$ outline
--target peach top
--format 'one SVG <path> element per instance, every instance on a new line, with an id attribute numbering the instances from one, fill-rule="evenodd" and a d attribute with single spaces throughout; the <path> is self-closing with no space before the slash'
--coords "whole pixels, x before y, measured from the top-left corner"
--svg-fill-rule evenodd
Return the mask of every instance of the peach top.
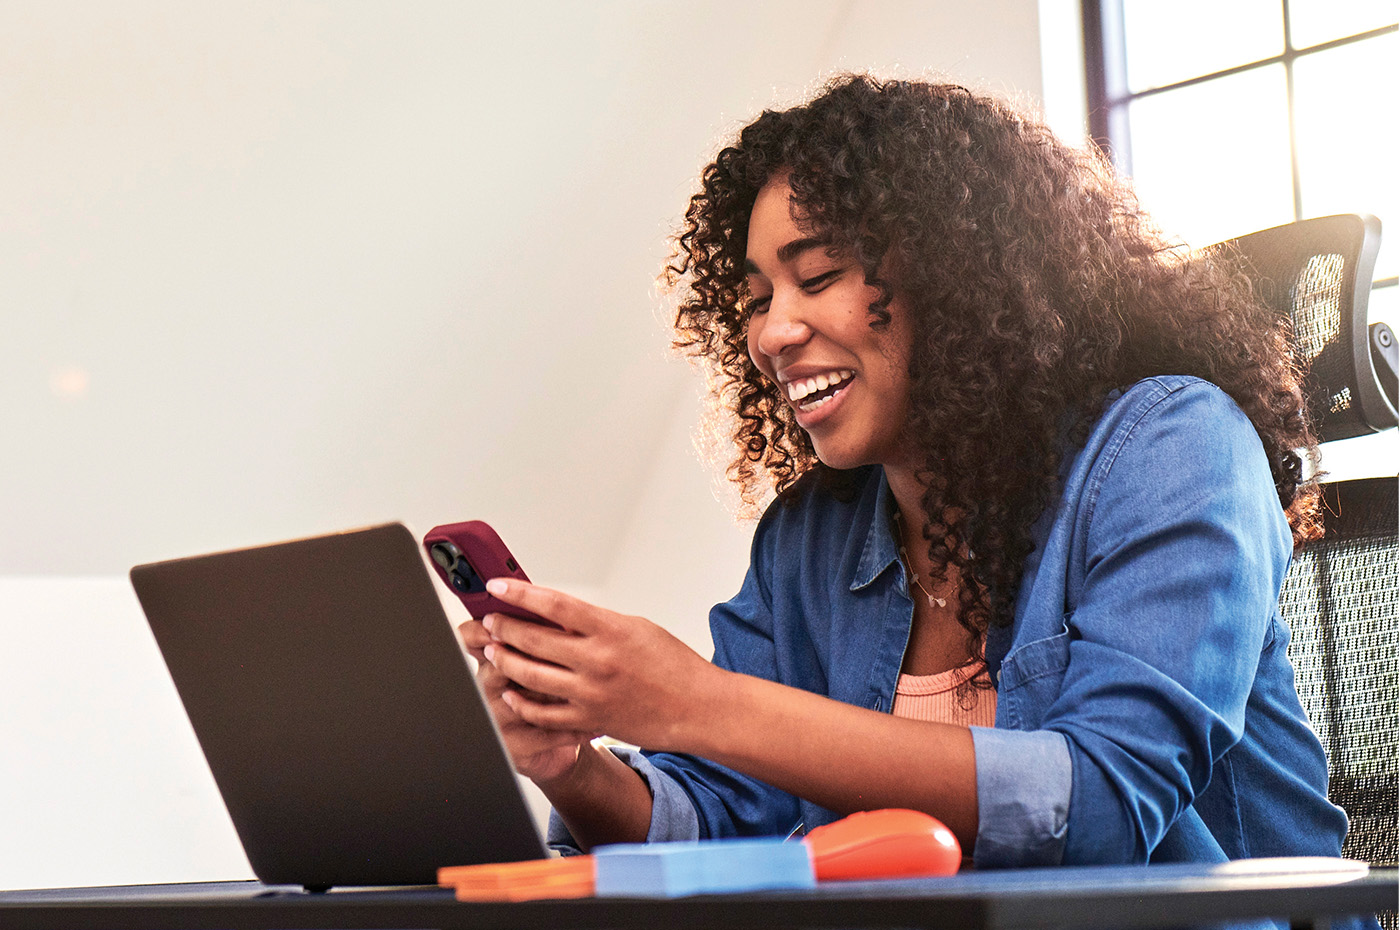
<path id="1" fill-rule="evenodd" d="M 929 722 L 940 722 L 966 726 L 994 726 L 997 694 L 991 688 L 973 688 L 960 698 L 957 687 L 980 670 L 984 678 L 986 673 L 981 661 L 932 675 L 919 676 L 900 674 L 897 684 L 892 709 L 892 715 Z"/>

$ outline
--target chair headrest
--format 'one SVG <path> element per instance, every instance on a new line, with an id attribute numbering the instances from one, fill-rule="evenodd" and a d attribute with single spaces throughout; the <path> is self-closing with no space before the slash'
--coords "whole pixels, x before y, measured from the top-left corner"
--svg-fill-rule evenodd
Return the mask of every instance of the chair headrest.
<path id="1" fill-rule="evenodd" d="M 1396 426 L 1395 337 L 1383 323 L 1368 328 L 1367 306 L 1381 233 L 1380 220 L 1370 215 L 1346 214 L 1304 220 L 1256 232 L 1221 245 L 1238 250 L 1262 300 L 1293 321 L 1294 342 L 1306 367 L 1305 389 L 1312 421 L 1321 441 L 1347 438 Z"/>

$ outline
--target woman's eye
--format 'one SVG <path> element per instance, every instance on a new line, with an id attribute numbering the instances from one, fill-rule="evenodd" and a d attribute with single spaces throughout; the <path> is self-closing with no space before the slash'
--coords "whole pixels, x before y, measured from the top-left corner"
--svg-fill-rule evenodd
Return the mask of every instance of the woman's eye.
<path id="1" fill-rule="evenodd" d="M 845 269 L 833 269 L 833 270 L 805 279 L 800 282 L 801 289 L 808 293 L 817 293 L 836 280 Z"/>
<path id="2" fill-rule="evenodd" d="M 771 300 L 771 296 L 763 296 L 752 298 L 746 305 L 745 310 L 748 315 L 758 314 L 766 311 Z"/>

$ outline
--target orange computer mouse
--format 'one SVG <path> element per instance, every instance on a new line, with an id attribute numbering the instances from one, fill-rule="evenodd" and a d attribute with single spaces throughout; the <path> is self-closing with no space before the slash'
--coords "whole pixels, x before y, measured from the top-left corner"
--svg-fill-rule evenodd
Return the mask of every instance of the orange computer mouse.
<path id="1" fill-rule="evenodd" d="M 951 875 L 958 871 L 962 857 L 959 843 L 949 829 L 936 818 L 920 812 L 901 809 L 885 809 L 852 814 L 842 819 L 813 829 L 804 839 L 810 850 L 817 881 Z"/>

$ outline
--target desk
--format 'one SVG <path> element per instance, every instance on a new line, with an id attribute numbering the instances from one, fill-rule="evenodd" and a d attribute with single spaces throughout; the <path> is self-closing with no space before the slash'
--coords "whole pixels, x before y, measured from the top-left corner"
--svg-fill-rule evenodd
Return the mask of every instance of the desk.
<path id="1" fill-rule="evenodd" d="M 1397 871 L 1315 859 L 1274 859 L 1212 867 L 1196 865 L 1061 868 L 963 874 L 943 879 L 827 884 L 813 891 L 695 897 L 679 899 L 596 899 L 479 904 L 456 903 L 450 891 L 428 888 L 333 892 L 317 895 L 250 882 L 37 891 L 0 892 L 0 927 L 11 930 L 195 930 L 214 928 L 305 930 L 309 928 L 437 928 L 441 930 L 546 930 L 701 930 L 778 930 L 782 928 L 909 927 L 1001 930 L 1067 927 L 1129 930 L 1263 916 L 1291 919 L 1299 927 L 1326 926 L 1328 914 L 1394 909 L 1397 904 Z"/>

